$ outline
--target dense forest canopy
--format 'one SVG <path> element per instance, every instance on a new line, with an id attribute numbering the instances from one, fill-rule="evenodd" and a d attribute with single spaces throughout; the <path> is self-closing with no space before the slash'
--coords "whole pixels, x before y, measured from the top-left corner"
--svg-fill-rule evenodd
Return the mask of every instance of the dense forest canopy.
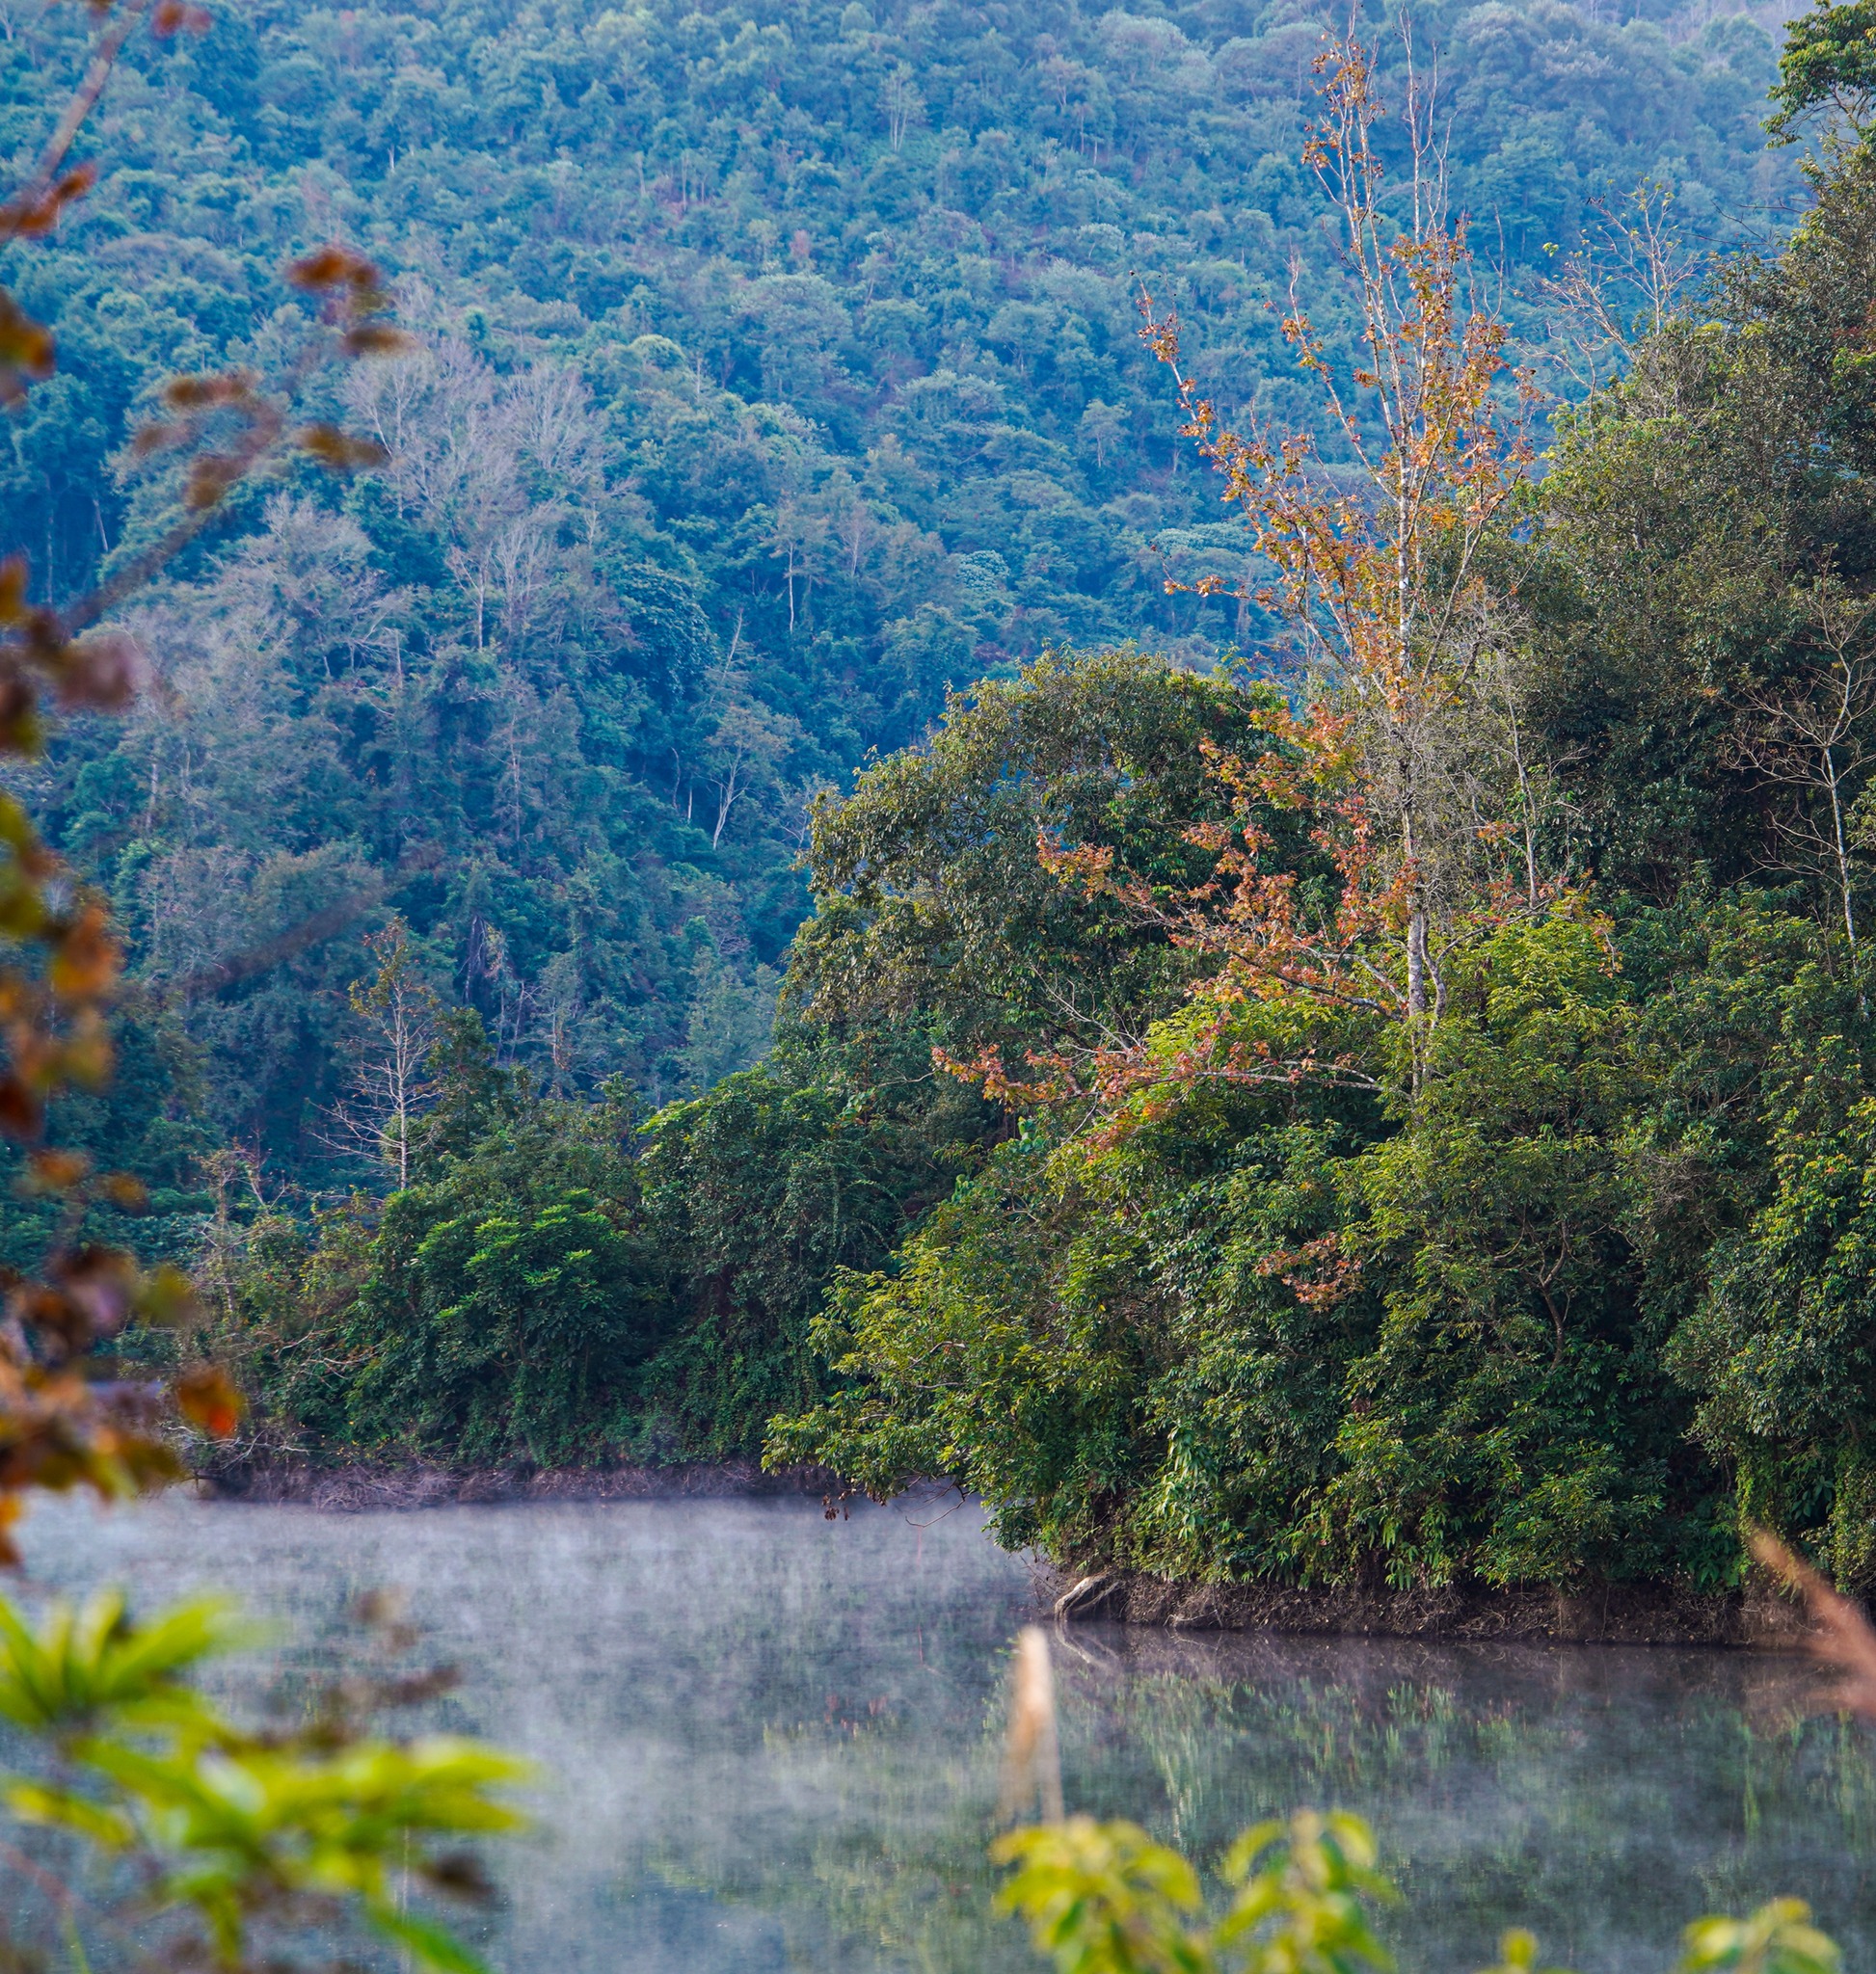
<path id="1" fill-rule="evenodd" d="M 391 884 L 435 991 L 479 1009 L 501 1052 L 566 1092 L 622 1071 L 654 1102 L 706 1086 L 762 1054 L 784 950 L 808 900 L 796 865 L 808 795 L 923 734 L 946 694 L 1065 641 L 1086 649 L 1129 639 L 1191 664 L 1269 631 L 1255 604 L 1166 593 L 1166 575 L 1242 574 L 1245 544 L 1177 440 L 1167 383 L 1136 338 L 1135 276 L 1188 313 L 1197 374 L 1230 403 L 1314 417 L 1277 329 L 1293 268 L 1332 341 L 1349 332 L 1319 189 L 1300 161 L 1323 24 L 1309 11 L 1219 0 L 1129 12 L 1068 5 L 291 8 L 218 8 L 205 35 L 132 44 L 91 131 L 102 182 L 18 271 L 21 299 L 57 332 L 60 372 L 8 421 L 0 462 L 0 548 L 23 548 L 54 597 L 131 556 L 174 509 L 175 475 L 126 451 L 161 375 L 226 360 L 276 366 L 302 307 L 278 284 L 285 254 L 340 235 L 383 265 L 420 353 L 345 383 L 343 411 L 390 448 L 391 464 L 341 490 L 316 473 L 251 491 L 137 620 L 164 684 L 126 728 L 69 731 L 36 791 L 54 840 L 113 900 L 140 978 L 165 993 L 146 1037 L 148 1179 L 183 1186 L 181 1116 L 257 1149 L 277 1183 L 347 1184 L 330 1125 L 363 1042 L 347 1001 L 369 920 L 242 981 L 199 984 L 308 916 Z M 1453 189 L 1534 346 L 1545 312 L 1539 287 L 1644 180 L 1666 187 L 1689 246 L 1727 248 L 1777 227 L 1798 178 L 1757 131 L 1775 43 L 1749 15 L 1534 4 L 1420 9 L 1419 57 L 1437 62 Z M 13 18 L 0 49 L 6 143 L 19 149 L 81 53 L 79 14 Z"/>
<path id="2" fill-rule="evenodd" d="M 1072 893 L 1131 913 L 1195 960 L 1181 1006 L 1081 1042 L 1060 1019 L 1022 1071 L 984 1055 L 973 1078 L 1024 1118 L 881 1269 L 838 1277 L 816 1335 L 838 1382 L 817 1409 L 776 1426 L 775 1456 L 817 1455 L 879 1493 L 934 1470 L 983 1492 L 1006 1534 L 1090 1567 L 1134 1566 L 1175 1577 L 1432 1585 L 1651 1581 L 1717 1590 L 1739 1582 L 1741 1520 L 1791 1530 L 1847 1585 L 1875 1582 L 1876 1305 L 1868 1266 L 1872 1027 L 1868 956 L 1876 613 L 1869 602 L 1868 305 L 1876 264 L 1876 159 L 1853 130 L 1813 170 L 1814 203 L 1777 257 L 1739 256 L 1636 345 L 1627 374 L 1560 418 L 1547 470 L 1514 495 L 1518 449 L 1491 404 L 1492 338 L 1441 302 L 1463 278 L 1434 231 L 1386 278 L 1366 288 L 1393 446 L 1374 466 L 1377 499 L 1353 505 L 1253 445 L 1214 441 L 1242 509 L 1284 574 L 1295 636 L 1324 663 L 1298 711 L 1251 712 L 1253 747 L 1211 758 L 1233 820 L 1186 832 L 1220 861 L 1201 883 L 1125 865 L 1111 841 L 1043 852 Z M 878 904 L 849 947 L 893 920 Z M 1345 63 L 1344 101 L 1369 84 Z M 873 806 L 877 770 L 846 812 Z"/>
<path id="3" fill-rule="evenodd" d="M 1749 1632 L 1756 1588 L 1801 1595 L 1840 1683 L 1822 1704 L 1876 1716 L 1876 1635 L 1845 1597 L 1876 1577 L 1876 0 L 1788 19 L 1758 156 L 1747 128 L 1771 44 L 1755 20 L 1435 4 L 1383 37 L 1222 0 L 1139 13 L 1048 7 L 626 13 L 208 13 L 175 0 L 19 21 L 0 0 L 0 99 L 21 164 L 0 204 L 0 1568 L 33 1493 L 125 1498 L 199 1474 L 233 1491 L 308 1462 L 518 1470 L 751 1459 L 880 1501 L 937 1479 L 1077 1581 L 1056 1612 L 1218 1609 L 1219 1583 L 1360 1595 L 1406 1592 L 1416 1632 L 1510 1590 L 1566 1636 Z M 405 1894 L 490 1895 L 474 1857 L 424 1840 L 511 1828 L 518 1763 L 460 1737 L 384 1738 L 381 1710 L 438 1698 L 393 1599 L 359 1600 L 380 1672 L 312 1693 L 303 1729 L 243 1730 L 188 1683 L 240 1630 L 212 1599 L 136 1622 L 109 1590 L 30 1620 L 0 1598 L 0 1707 L 43 1759 L 13 1808 L 139 1875 L 159 1960 L 232 1965 L 351 1919 L 437 1974 L 479 1964 Z M 1048 1819 L 992 1847 L 1039 1952 L 1125 1965 L 1386 1958 L 1361 1905 L 1388 1893 L 1366 1825 L 1341 1812 L 1253 1826 L 1219 1867 L 1236 1901 L 1214 1926 L 1191 1864 L 1132 1824 L 1064 1818 L 1046 1635 L 1018 1640 L 1003 1804 Z M 1681 1964 L 1835 1974 L 1837 1948 L 1787 1899 L 1687 1927 Z M 80 1964 L 84 1883 L 21 1854 Z M 73 151 L 110 81 L 103 181 Z M 1531 1974 L 1536 1939 L 1510 1931 L 1496 1974 Z"/>
<path id="4" fill-rule="evenodd" d="M 123 566 L 175 511 L 176 474 L 125 449 L 122 429 L 165 364 L 227 356 L 266 367 L 296 328 L 270 260 L 332 228 L 367 244 L 394 279 L 412 352 L 312 387 L 385 456 L 349 479 L 284 473 L 129 614 L 157 683 L 124 717 L 70 722 L 30 790 L 48 830 L 113 905 L 135 963 L 116 1084 L 59 1111 L 60 1131 L 157 1184 L 145 1243 L 190 1255 L 212 1321 L 201 1344 L 256 1397 L 255 1456 L 570 1462 L 749 1455 L 819 1462 L 878 1494 L 933 1475 L 982 1494 L 1004 1534 L 1083 1566 L 1300 1582 L 1737 1584 L 1742 1520 L 1782 1529 L 1852 1586 L 1876 1582 L 1876 1326 L 1868 1263 L 1876 676 L 1869 332 L 1876 227 L 1863 4 L 1815 10 L 1774 44 L 1755 22 L 1490 6 L 1416 14 L 1413 44 L 1325 45 L 1318 22 L 1210 3 L 1144 14 L 1044 9 L 240 18 L 121 79 L 99 194 L 21 281 L 70 360 L 10 423 L 36 568 L 57 586 Z M 1453 199 L 1413 206 L 1414 129 Z M 1407 114 L 1435 46 L 1443 121 Z M 23 115 L 48 31 L 8 69 Z"/>

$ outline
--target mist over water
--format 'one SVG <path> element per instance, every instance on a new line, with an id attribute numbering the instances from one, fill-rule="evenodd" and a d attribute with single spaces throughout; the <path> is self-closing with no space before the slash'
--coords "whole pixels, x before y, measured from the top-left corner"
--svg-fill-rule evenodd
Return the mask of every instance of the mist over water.
<path id="1" fill-rule="evenodd" d="M 926 1499 L 830 1523 L 806 1500 L 549 1505 L 351 1515 L 173 1500 L 106 1515 L 69 1504 L 38 1508 L 27 1528 L 29 1569 L 38 1589 L 125 1582 L 145 1608 L 213 1585 L 276 1623 L 276 1641 L 223 1675 L 231 1698 L 284 1705 L 360 1648 L 346 1611 L 364 1589 L 401 1587 L 429 1657 L 458 1666 L 464 1683 L 427 1722 L 489 1736 L 543 1764 L 534 1832 L 493 1850 L 502 1908 L 466 1928 L 507 1974 L 762 1974 L 792 1968 L 987 1974 L 1037 1965 L 1012 1924 L 988 1912 L 995 1876 L 983 1859 L 996 1792 L 1005 1667 L 1015 1629 L 1034 1613 L 1029 1566 L 991 1544 L 975 1508 Z M 1486 1963 L 1504 1925 L 1533 1925 L 1550 1961 L 1593 1974 L 1669 1966 L 1685 1919 L 1787 1891 L 1809 1899 L 1857 1969 L 1876 1947 L 1876 1781 L 1863 1730 L 1791 1716 L 1809 1675 L 1791 1662 L 1752 1655 L 1169 1635 L 1080 1625 L 1057 1641 L 1068 1806 L 1137 1819 L 1209 1859 L 1250 1818 L 1302 1804 L 1350 1807 L 1369 1816 L 1410 1903 L 1383 1922 L 1406 1969 L 1457 1974 Z"/>

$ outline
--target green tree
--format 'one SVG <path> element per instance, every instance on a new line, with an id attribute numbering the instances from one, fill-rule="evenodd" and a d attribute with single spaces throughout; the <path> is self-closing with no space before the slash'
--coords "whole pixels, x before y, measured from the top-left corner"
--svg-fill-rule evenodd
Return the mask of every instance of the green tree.
<path id="1" fill-rule="evenodd" d="M 634 1371 L 655 1349 L 665 1321 L 662 1287 L 644 1242 L 621 1226 L 619 1207 L 578 1187 L 555 1194 L 538 1178 L 531 1190 L 503 1213 L 450 1213 L 469 1187 L 442 1186 L 404 1191 L 389 1204 L 344 1330 L 352 1348 L 364 1354 L 344 1394 L 348 1435 L 362 1451 L 417 1453 L 471 1466 L 521 1459 L 563 1465 L 610 1450 L 629 1436 Z"/>
<path id="2" fill-rule="evenodd" d="M 263 1406 L 263 1449 L 298 1448 L 309 1434 L 319 1451 L 462 1463 L 575 1463 L 613 1454 L 630 1439 L 643 1366 L 667 1333 L 669 1298 L 660 1257 L 642 1232 L 629 1095 L 616 1083 L 597 1105 L 544 1098 L 495 1066 L 474 1016 L 449 1015 L 429 1062 L 438 1102 L 421 1121 L 412 1147 L 412 1183 L 381 1203 L 361 1196 L 320 1216 L 309 1238 L 278 1211 L 256 1215 L 224 1267 L 228 1294 L 214 1343 Z"/>
<path id="3" fill-rule="evenodd" d="M 1741 255 L 1719 271 L 1702 317 L 1675 316 L 1639 347 L 1629 374 L 1563 420 L 1551 469 L 1534 502 L 1544 559 L 1526 592 L 1538 626 L 1533 685 L 1539 747 L 1558 767 L 1573 855 L 1614 890 L 1632 889 L 1665 904 L 1701 865 L 1721 882 L 1748 882 L 1789 867 L 1793 835 L 1832 835 L 1823 779 L 1770 772 L 1834 656 L 1832 623 L 1863 595 L 1876 531 L 1866 488 L 1872 433 L 1869 371 L 1853 351 L 1876 252 L 1876 167 L 1862 147 L 1837 157 L 1791 239 L 1776 257 Z M 1859 714 L 1839 760 L 1851 778 L 1838 806 L 1852 810 L 1868 781 Z M 1838 889 L 1828 867 L 1811 873 L 1826 897 Z"/>
<path id="4" fill-rule="evenodd" d="M 958 1086 L 935 1085 L 926 1049 L 916 1032 L 897 1042 L 837 1046 L 796 1029 L 763 1065 L 730 1076 L 704 1096 L 661 1110 L 645 1125 L 640 1171 L 647 1228 L 672 1282 L 674 1336 L 649 1374 L 647 1432 L 675 1451 L 714 1457 L 754 1455 L 771 1416 L 810 1404 L 823 1386 L 810 1333 L 829 1286 L 843 1270 L 878 1267 L 914 1223 L 973 1161 L 990 1122 L 983 1107 Z"/>
<path id="5" fill-rule="evenodd" d="M 1836 6 L 1822 0 L 1809 12 L 1787 23 L 1778 80 L 1769 93 L 1776 110 L 1765 125 L 1774 143 L 1797 142 L 1799 124 L 1827 105 L 1860 142 L 1869 126 L 1872 102 L 1876 100 L 1876 11 L 1863 0 Z"/>
<path id="6" fill-rule="evenodd" d="M 1733 1468 L 1742 1517 L 1788 1531 L 1826 1560 L 1836 1584 L 1855 1592 L 1876 1581 L 1876 1469 L 1868 1446 L 1876 1409 L 1876 1272 L 1871 1260 L 1872 1201 L 1868 1175 L 1876 1140 L 1876 1106 L 1856 1036 L 1832 1035 L 1808 1047 L 1804 1071 L 1771 1119 L 1772 1192 L 1744 1227 L 1719 1240 L 1708 1256 L 1705 1293 L 1669 1345 L 1668 1362 L 1700 1400 L 1693 1427 L 1705 1447 Z"/>
<path id="7" fill-rule="evenodd" d="M 1038 863 L 1038 839 L 1115 853 L 1152 884 L 1176 889 L 1202 884 L 1214 862 L 1186 833 L 1227 813 L 1227 797 L 1206 774 L 1205 752 L 1261 752 L 1258 714 L 1281 702 L 1273 687 L 1181 672 L 1132 650 L 1046 655 L 1009 683 L 989 681 L 952 699 L 928 746 L 896 755 L 862 773 L 850 797 L 822 796 L 817 806 L 810 858 L 818 910 L 793 945 L 788 989 L 813 1020 L 835 1027 L 920 1020 L 956 1051 L 1066 1035 L 1090 1042 L 1128 1032 L 1175 1005 L 1191 971 L 1164 934 L 1108 900 L 1062 885 Z"/>
<path id="8" fill-rule="evenodd" d="M 1660 1573 L 1666 1464 L 1679 1426 L 1650 1337 L 1638 1324 L 1629 1243 L 1630 1191 L 1621 1143 L 1640 1090 L 1630 1040 L 1633 1020 L 1604 927 L 1564 911 L 1543 921 L 1503 927 L 1463 957 L 1415 1100 L 1396 1081 L 1401 1128 L 1353 1160 L 1343 1176 L 1355 1206 L 1344 1245 L 1382 1303 L 1373 1346 L 1349 1371 L 1336 1474 L 1309 1511 L 1326 1556 L 1377 1557 L 1394 1582 L 1446 1584 L 1464 1572 L 1497 1585 Z"/>

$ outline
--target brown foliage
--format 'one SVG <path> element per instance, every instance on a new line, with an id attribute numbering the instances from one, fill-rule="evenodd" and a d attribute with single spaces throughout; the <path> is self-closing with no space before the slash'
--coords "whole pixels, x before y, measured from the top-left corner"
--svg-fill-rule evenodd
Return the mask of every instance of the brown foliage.
<path id="1" fill-rule="evenodd" d="M 1347 460 L 1331 474 L 1309 435 L 1229 425 L 1181 367 L 1180 323 L 1141 292 L 1142 340 L 1175 374 L 1186 435 L 1217 470 L 1271 578 L 1234 593 L 1280 615 L 1308 683 L 1304 710 L 1273 707 L 1258 716 L 1269 744 L 1255 760 L 1212 751 L 1209 767 L 1232 798 L 1233 819 L 1187 833 L 1217 860 L 1209 883 L 1171 895 L 1116 867 L 1110 852 L 1043 842 L 1042 862 L 1060 878 L 1118 900 L 1178 947 L 1212 959 L 1172 1054 L 1164 1036 L 1067 1057 L 1040 1053 L 1022 1081 L 992 1060 L 942 1065 L 1011 1102 L 1093 1097 L 1119 1131 L 1157 1113 L 1196 1082 L 1374 1081 L 1345 1043 L 1323 1039 L 1378 1025 L 1406 1029 L 1416 1054 L 1445 1006 L 1445 956 L 1514 914 L 1553 910 L 1564 894 L 1537 869 L 1534 784 L 1521 743 L 1500 621 L 1508 599 L 1486 574 L 1532 456 L 1523 426 L 1531 387 L 1507 361 L 1505 326 L 1474 300 L 1463 225 L 1446 220 L 1427 101 L 1409 81 L 1410 222 L 1400 227 L 1372 136 L 1380 116 L 1370 51 L 1353 37 L 1328 42 L 1319 62 L 1326 114 L 1304 152 L 1338 212 L 1358 345 L 1353 375 L 1338 384 L 1325 344 L 1294 293 L 1282 332 L 1322 394 L 1326 429 Z M 1267 825 L 1274 812 L 1295 815 L 1334 884 L 1305 888 Z M 1246 1005 L 1282 1002 L 1284 1022 L 1246 1023 Z M 1225 583 L 1208 575 L 1193 587 L 1216 595 Z"/>
<path id="2" fill-rule="evenodd" d="M 1748 1544 L 1756 1561 L 1803 1597 L 1813 1627 L 1807 1645 L 1814 1657 L 1842 1674 L 1840 1681 L 1820 1695 L 1820 1707 L 1876 1719 L 1876 1633 L 1858 1606 L 1836 1590 L 1819 1573 L 1768 1531 L 1749 1530 Z"/>
<path id="3" fill-rule="evenodd" d="M 287 267 L 284 280 L 320 304 L 318 322 L 282 377 L 270 384 L 243 368 L 174 378 L 163 392 L 167 416 L 135 436 L 138 456 L 183 455 L 181 513 L 167 532 L 86 595 L 59 605 L 35 600 L 26 558 L 0 561 L 0 756 L 32 757 L 44 742 L 44 706 L 109 713 L 128 706 L 144 683 L 141 654 L 125 635 L 93 627 L 161 571 L 214 520 L 233 487 L 302 453 L 338 471 L 382 459 L 382 448 L 323 423 L 291 427 L 288 414 L 299 388 L 328 360 L 397 353 L 404 338 L 383 319 L 390 304 L 376 267 L 342 246 L 330 245 Z M 198 1364 L 169 1382 L 121 1379 L 99 1350 L 133 1321 L 175 1325 L 192 1314 L 188 1284 L 173 1269 L 145 1270 L 121 1250 L 64 1244 L 48 1256 L 38 1277 L 0 1281 L 0 1564 L 18 1561 L 8 1533 L 29 1489 L 88 1486 L 107 1498 L 163 1484 L 183 1473 L 174 1427 L 225 1437 L 236 1429 L 242 1403 L 222 1371 Z M 112 1072 L 108 1014 L 121 985 L 121 956 L 102 901 L 87 894 L 41 841 L 18 800 L 0 790 L 0 1135 L 33 1143 L 44 1131 L 48 1102 L 65 1088 L 100 1086 Z M 24 182 L 0 204 L 0 244 L 46 237 L 96 180 L 94 168 L 67 161 L 128 39 L 142 26 L 158 37 L 201 30 L 208 15 L 181 0 L 91 0 L 98 30 L 86 72 Z M 53 335 L 0 288 L 0 406 L 15 402 L 55 372 Z M 67 1196 L 76 1210 L 92 1194 L 134 1211 L 143 1188 L 126 1174 L 93 1175 L 78 1156 L 40 1145 L 28 1160 L 27 1187 Z"/>

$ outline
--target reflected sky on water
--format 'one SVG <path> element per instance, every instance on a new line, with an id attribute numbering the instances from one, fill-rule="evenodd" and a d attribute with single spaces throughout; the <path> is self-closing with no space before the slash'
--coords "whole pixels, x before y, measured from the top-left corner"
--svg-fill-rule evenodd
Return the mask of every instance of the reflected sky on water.
<path id="1" fill-rule="evenodd" d="M 987 1910 L 994 1878 L 983 1856 L 996 1792 L 1004 1669 L 1014 1630 L 1034 1612 L 1030 1568 L 988 1542 L 975 1509 L 928 1499 L 829 1522 L 804 1500 L 555 1504 L 351 1515 L 172 1501 L 105 1515 L 67 1504 L 37 1509 L 27 1531 L 28 1566 L 39 1588 L 124 1581 L 146 1608 L 208 1585 L 232 1591 L 277 1625 L 277 1641 L 222 1675 L 231 1700 L 286 1707 L 360 1647 L 347 1610 L 365 1589 L 402 1588 L 430 1656 L 460 1667 L 463 1685 L 430 1719 L 524 1750 L 545 1766 L 534 1833 L 495 1856 L 501 1911 L 468 1928 L 507 1974 L 763 1974 L 795 1969 L 984 1974 L 1035 1966 L 1014 1927 Z M 1484 1966 L 1504 1925 L 1534 1926 L 1549 1961 L 1591 1974 L 1667 1967 L 1686 1918 L 1788 1891 L 1809 1899 L 1857 1969 L 1876 1965 L 1876 1783 L 1867 1730 L 1794 1715 L 1809 1675 L 1790 1660 L 1740 1653 L 1471 1646 L 1148 1632 L 1086 1624 L 1057 1643 L 1068 1806 L 1133 1817 L 1208 1858 L 1247 1820 L 1296 1805 L 1346 1806 L 1368 1815 L 1410 1901 L 1384 1923 L 1407 1971 Z"/>

